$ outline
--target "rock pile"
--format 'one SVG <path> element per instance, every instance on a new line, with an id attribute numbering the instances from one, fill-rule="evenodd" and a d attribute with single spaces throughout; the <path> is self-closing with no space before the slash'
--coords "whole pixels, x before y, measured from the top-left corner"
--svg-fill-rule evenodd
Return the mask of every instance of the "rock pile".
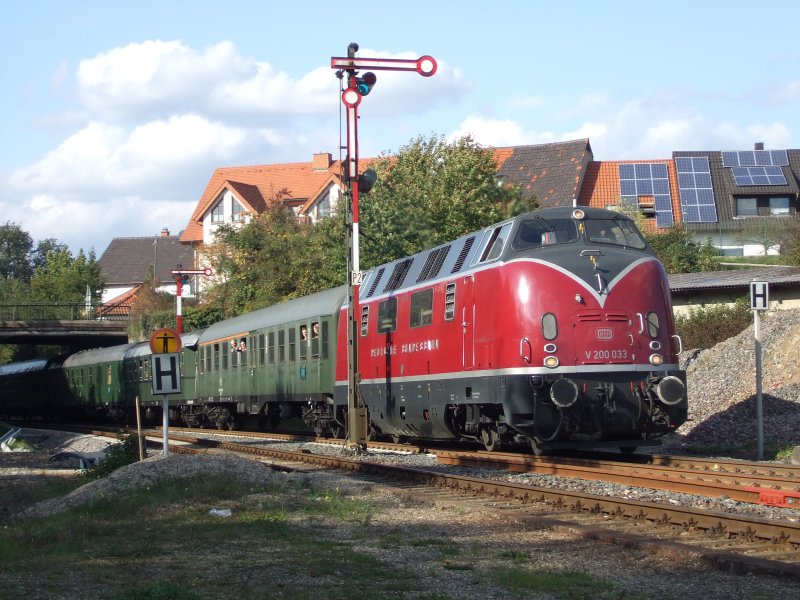
<path id="1" fill-rule="evenodd" d="M 710 348 L 688 350 L 681 355 L 682 364 L 687 370 L 687 382 L 689 397 L 689 421 L 677 431 L 677 442 L 695 446 L 720 447 L 755 447 L 757 437 L 755 351 L 754 331 L 752 325 L 741 333 Z M 800 310 L 779 310 L 765 313 L 761 319 L 762 357 L 762 386 L 765 445 L 777 447 L 800 445 Z"/>

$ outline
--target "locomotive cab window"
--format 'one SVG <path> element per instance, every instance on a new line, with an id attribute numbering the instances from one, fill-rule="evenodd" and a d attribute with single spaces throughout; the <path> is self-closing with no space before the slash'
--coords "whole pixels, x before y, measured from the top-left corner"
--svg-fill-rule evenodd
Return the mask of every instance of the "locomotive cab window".
<path id="1" fill-rule="evenodd" d="M 410 325 L 413 328 L 432 324 L 433 304 L 433 288 L 431 288 L 419 292 L 411 294 Z"/>
<path id="2" fill-rule="evenodd" d="M 584 221 L 586 236 L 589 242 L 617 245 L 638 249 L 643 249 L 646 245 L 644 240 L 631 221 L 620 219 L 592 219 Z"/>
<path id="3" fill-rule="evenodd" d="M 538 217 L 522 221 L 518 228 L 512 245 L 515 250 L 523 250 L 556 244 L 574 242 L 579 238 L 575 222 L 570 219 L 552 219 L 546 220 Z"/>
<path id="4" fill-rule="evenodd" d="M 396 329 L 397 309 L 397 298 L 391 297 L 383 301 L 378 304 L 378 315 L 377 319 L 378 323 L 378 333 L 385 333 L 394 331 Z"/>

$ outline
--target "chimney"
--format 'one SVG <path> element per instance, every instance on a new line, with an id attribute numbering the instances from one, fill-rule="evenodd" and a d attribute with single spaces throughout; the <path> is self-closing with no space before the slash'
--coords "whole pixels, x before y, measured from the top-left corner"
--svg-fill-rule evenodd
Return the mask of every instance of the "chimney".
<path id="1" fill-rule="evenodd" d="M 331 164 L 332 158 L 330 153 L 323 152 L 321 153 L 315 153 L 313 156 L 312 166 L 313 170 L 327 170 Z"/>
<path id="2" fill-rule="evenodd" d="M 169 237 L 170 233 L 168 229 L 166 227 L 161 230 L 160 237 L 164 238 L 165 237 Z"/>
<path id="3" fill-rule="evenodd" d="M 756 142 L 755 145 L 754 149 L 757 150 L 764 150 L 764 143 L 762 142 Z"/>

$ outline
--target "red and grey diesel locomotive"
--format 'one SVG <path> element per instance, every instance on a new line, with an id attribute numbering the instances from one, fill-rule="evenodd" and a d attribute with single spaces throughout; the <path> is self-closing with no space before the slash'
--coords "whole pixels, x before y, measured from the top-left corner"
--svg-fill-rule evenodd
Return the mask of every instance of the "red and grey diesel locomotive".
<path id="1" fill-rule="evenodd" d="M 605 210 L 582 207 L 548 209 L 529 213 L 464 236 L 452 242 L 375 268 L 365 274 L 355 315 L 358 337 L 361 400 L 368 410 L 371 435 L 401 439 L 482 442 L 488 449 L 525 443 L 534 449 L 616 446 L 626 450 L 653 443 L 685 422 L 688 408 L 685 373 L 679 369 L 680 338 L 676 337 L 666 272 L 629 217 Z M 182 393 L 170 399 L 170 417 L 188 424 L 230 427 L 239 419 L 253 414 L 274 428 L 284 418 L 297 415 L 319 434 L 343 435 L 347 421 L 347 308 L 344 286 L 233 318 L 184 336 Z M 152 396 L 147 343 L 84 352 L 64 360 L 65 403 L 101 411 L 108 405 L 129 413 L 136 395 L 156 414 L 161 400 Z M 95 382 L 94 398 L 83 383 L 91 377 Z M 75 371 L 96 364 L 97 375 Z M 35 369 L 11 370 L 17 375 L 30 375 Z"/>

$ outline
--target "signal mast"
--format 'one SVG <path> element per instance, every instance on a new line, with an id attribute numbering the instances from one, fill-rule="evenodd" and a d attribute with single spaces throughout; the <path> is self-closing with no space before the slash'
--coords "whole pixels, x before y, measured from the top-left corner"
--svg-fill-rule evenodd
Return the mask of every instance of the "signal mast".
<path id="1" fill-rule="evenodd" d="M 359 214 L 358 205 L 359 193 L 367 193 L 376 180 L 376 174 L 371 169 L 359 175 L 358 158 L 358 138 L 357 133 L 358 107 L 363 97 L 369 94 L 378 79 L 370 70 L 359 76 L 359 70 L 364 69 L 398 71 L 414 71 L 425 77 L 433 76 L 438 68 L 434 57 L 426 55 L 414 60 L 354 57 L 360 46 L 356 43 L 349 43 L 346 57 L 331 57 L 331 66 L 340 80 L 346 77 L 347 86 L 342 93 L 342 101 L 347 111 L 347 147 L 345 173 L 346 189 L 345 193 L 348 248 L 348 411 L 347 445 L 361 451 L 366 451 L 368 432 L 368 415 L 358 390 L 361 378 L 358 363 L 359 316 L 358 304 L 360 287 L 363 277 L 360 267 L 359 246 Z"/>

